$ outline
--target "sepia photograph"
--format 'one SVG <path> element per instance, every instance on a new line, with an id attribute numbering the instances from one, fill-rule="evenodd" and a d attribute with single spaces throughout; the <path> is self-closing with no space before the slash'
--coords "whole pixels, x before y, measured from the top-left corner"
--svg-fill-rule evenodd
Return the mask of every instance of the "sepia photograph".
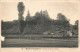
<path id="1" fill-rule="evenodd" d="M 1 19 L 1 47 L 3 48 L 7 47 L 5 48 L 12 47 L 50 47 L 55 48 L 53 47 L 64 48 L 78 48 L 79 45 L 78 44 L 79 33 L 78 28 L 79 30 L 78 24 L 79 26 L 80 9 L 80 3 L 78 2 L 58 2 L 46 1 L 40 2 L 42 1 L 29 1 L 27 2 L 1 2 L 1 8 L 2 12 Z"/>

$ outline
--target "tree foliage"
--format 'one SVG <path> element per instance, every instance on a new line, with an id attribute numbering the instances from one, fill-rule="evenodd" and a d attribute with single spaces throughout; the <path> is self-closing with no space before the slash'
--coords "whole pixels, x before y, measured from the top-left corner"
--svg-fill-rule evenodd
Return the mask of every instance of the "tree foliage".
<path id="1" fill-rule="evenodd" d="M 75 25 L 79 26 L 78 25 L 78 20 L 76 20 L 75 23 Z"/>
<path id="2" fill-rule="evenodd" d="M 25 5 L 24 7 L 23 2 L 19 2 L 18 7 L 17 5 L 18 9 L 19 14 L 18 12 L 19 18 L 19 20 L 23 20 L 24 19 L 23 16 Z"/>
<path id="3" fill-rule="evenodd" d="M 19 18 L 18 17 L 19 23 L 19 33 L 22 33 L 24 27 L 23 23 L 24 25 L 24 20 L 23 16 L 25 5 L 24 7 L 23 2 L 19 2 L 18 7 L 17 5 L 18 9 L 19 14 L 18 12 Z"/>
<path id="4" fill-rule="evenodd" d="M 28 9 L 28 13 L 26 17 L 25 21 L 29 21 L 31 16 L 30 17 L 30 13 Z"/>
<path id="5" fill-rule="evenodd" d="M 59 13 L 58 12 L 57 19 L 58 20 L 62 20 L 67 21 L 67 19 L 63 14 Z"/>

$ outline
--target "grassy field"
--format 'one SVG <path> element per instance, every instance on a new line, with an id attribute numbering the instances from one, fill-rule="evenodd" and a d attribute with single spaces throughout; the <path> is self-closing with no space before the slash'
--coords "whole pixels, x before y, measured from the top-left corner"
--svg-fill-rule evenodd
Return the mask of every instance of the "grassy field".
<path id="1" fill-rule="evenodd" d="M 70 38 L 67 38 L 55 37 L 51 35 L 28 35 L 20 36 L 22 35 L 17 36 L 15 35 L 11 36 L 13 35 L 9 35 L 5 37 L 8 37 L 4 40 L 6 41 L 0 42 L 2 43 L 2 47 L 78 47 L 78 38 L 72 38 L 74 37 Z"/>

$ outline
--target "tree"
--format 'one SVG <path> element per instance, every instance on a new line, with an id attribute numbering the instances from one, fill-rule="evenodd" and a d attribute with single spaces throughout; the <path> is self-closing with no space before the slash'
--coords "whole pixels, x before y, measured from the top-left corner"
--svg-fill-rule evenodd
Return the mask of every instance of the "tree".
<path id="1" fill-rule="evenodd" d="M 44 12 L 43 10 L 43 13 L 44 17 L 48 19 L 49 21 L 50 19 L 49 15 L 46 9 Z"/>
<path id="2" fill-rule="evenodd" d="M 75 25 L 79 26 L 78 25 L 78 20 L 76 20 L 75 23 Z"/>
<path id="3" fill-rule="evenodd" d="M 28 13 L 25 20 L 28 21 L 30 20 L 30 13 L 28 9 Z"/>
<path id="4" fill-rule="evenodd" d="M 62 20 L 67 21 L 67 19 L 63 14 L 59 13 L 58 12 L 57 19 L 58 20 Z"/>
<path id="5" fill-rule="evenodd" d="M 19 33 L 22 33 L 23 29 L 23 25 L 24 19 L 23 17 L 25 5 L 24 7 L 23 2 L 19 2 L 18 7 L 17 5 L 18 9 L 19 14 L 18 12 L 19 18 L 18 16 L 19 24 Z"/>
<path id="6" fill-rule="evenodd" d="M 78 29 L 78 20 L 76 20 L 75 23 L 74 27 L 77 31 Z"/>

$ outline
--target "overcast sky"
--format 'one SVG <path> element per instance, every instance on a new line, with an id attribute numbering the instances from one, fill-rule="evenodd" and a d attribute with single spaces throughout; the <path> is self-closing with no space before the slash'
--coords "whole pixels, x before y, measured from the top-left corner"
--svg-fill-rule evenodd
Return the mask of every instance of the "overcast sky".
<path id="1" fill-rule="evenodd" d="M 26 1 L 28 2 L 24 2 L 25 8 L 24 15 L 22 16 L 26 17 L 28 9 L 30 12 L 31 16 L 34 16 L 37 11 L 41 11 L 42 9 L 42 11 L 47 10 L 50 17 L 50 18 L 55 19 L 56 19 L 58 13 L 62 13 L 64 15 L 69 19 L 70 19 L 70 23 L 73 24 L 74 24 L 75 20 L 78 20 L 80 17 L 80 3 L 76 2 L 59 2 L 45 1 Z M 17 8 L 18 2 L 2 2 L 1 5 L 1 10 L 2 14 L 1 15 L 1 19 L 4 21 L 8 21 L 17 20 L 18 18 L 18 13 Z"/>

